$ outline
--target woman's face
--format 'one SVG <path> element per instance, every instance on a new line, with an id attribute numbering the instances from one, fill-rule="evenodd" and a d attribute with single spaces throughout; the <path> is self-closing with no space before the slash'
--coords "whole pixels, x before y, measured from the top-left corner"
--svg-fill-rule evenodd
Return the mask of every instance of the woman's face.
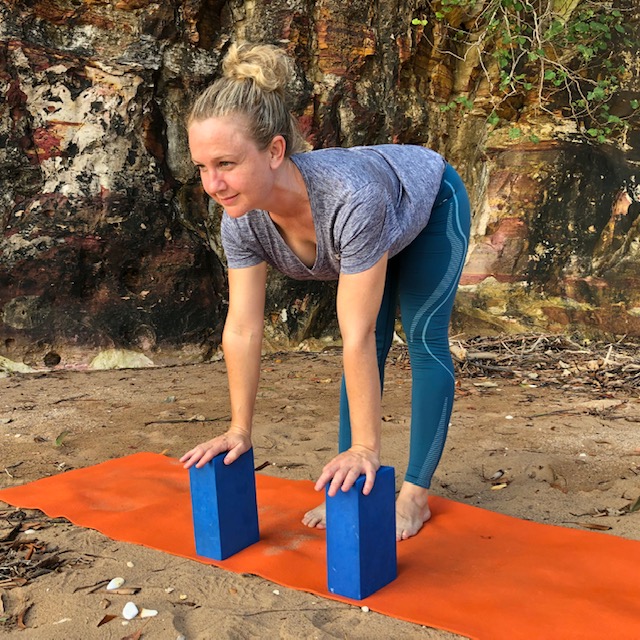
<path id="1" fill-rule="evenodd" d="M 249 134 L 244 117 L 234 115 L 193 122 L 188 131 L 189 144 L 192 160 L 199 172 L 205 192 L 225 209 L 228 215 L 234 218 L 240 217 L 252 209 L 268 209 L 275 176 L 275 170 L 282 162 L 275 159 L 272 146 L 260 151 Z"/>

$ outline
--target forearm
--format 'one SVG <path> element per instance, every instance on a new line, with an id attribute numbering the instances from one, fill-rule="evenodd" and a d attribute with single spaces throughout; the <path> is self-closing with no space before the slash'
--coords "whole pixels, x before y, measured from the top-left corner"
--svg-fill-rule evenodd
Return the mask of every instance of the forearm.
<path id="1" fill-rule="evenodd" d="M 262 326 L 257 326 L 249 330 L 245 329 L 239 330 L 229 327 L 225 327 L 222 344 L 226 363 L 229 387 L 231 410 L 231 428 L 239 428 L 247 433 L 251 432 L 255 404 L 259 380 L 262 342 Z"/>
<path id="2" fill-rule="evenodd" d="M 372 331 L 356 339 L 345 342 L 343 352 L 343 360 L 351 424 L 351 438 L 352 446 L 359 445 L 367 448 L 379 456 L 381 444 L 381 393 L 379 373 L 376 352 L 375 336 Z"/>

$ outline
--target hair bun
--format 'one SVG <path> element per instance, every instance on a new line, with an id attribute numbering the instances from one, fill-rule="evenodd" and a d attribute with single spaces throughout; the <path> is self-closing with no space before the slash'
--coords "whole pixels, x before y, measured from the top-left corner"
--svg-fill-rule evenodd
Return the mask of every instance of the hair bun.
<path id="1" fill-rule="evenodd" d="M 247 43 L 238 45 L 233 43 L 224 59 L 223 64 L 223 72 L 225 77 L 239 81 L 251 80 L 260 88 L 266 91 L 276 91 L 283 92 L 293 72 L 291 59 L 280 49 L 273 45 L 259 45 Z"/>

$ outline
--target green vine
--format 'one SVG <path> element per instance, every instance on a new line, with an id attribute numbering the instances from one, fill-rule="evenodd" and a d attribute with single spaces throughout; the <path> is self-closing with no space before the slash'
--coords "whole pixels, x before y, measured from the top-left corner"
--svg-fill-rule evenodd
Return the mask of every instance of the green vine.
<path id="1" fill-rule="evenodd" d="M 628 13 L 609 2 L 596 2 L 588 0 L 441 0 L 433 3 L 435 19 L 431 26 L 426 18 L 415 18 L 412 23 L 425 34 L 429 32 L 440 52 L 461 60 L 477 60 L 482 71 L 481 76 L 490 86 L 483 107 L 488 114 L 488 122 L 493 125 L 502 122 L 509 111 L 522 111 L 524 107 L 570 118 L 576 123 L 579 131 L 589 138 L 601 142 L 623 139 L 628 127 L 628 119 L 636 114 L 640 106 L 637 100 L 630 100 L 626 109 L 619 110 L 621 86 L 629 73 L 619 52 L 621 45 L 632 51 L 638 47 L 626 25 Z M 443 112 L 460 109 L 469 111 L 478 106 L 471 96 L 478 93 L 476 88 L 467 95 L 459 95 L 440 108 Z M 509 137 L 514 139 L 523 134 L 519 127 L 510 127 Z M 619 111 L 613 113 L 611 107 L 614 97 Z"/>

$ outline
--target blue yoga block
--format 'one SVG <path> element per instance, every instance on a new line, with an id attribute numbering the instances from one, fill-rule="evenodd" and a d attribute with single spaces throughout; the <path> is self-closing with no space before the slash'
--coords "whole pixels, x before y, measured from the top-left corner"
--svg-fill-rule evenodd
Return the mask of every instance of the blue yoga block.
<path id="1" fill-rule="evenodd" d="M 329 497 L 327 486 L 326 501 L 327 552 L 328 589 L 331 593 L 358 600 L 365 598 L 394 580 L 397 576 L 395 509 L 395 483 L 393 467 L 383 466 L 378 470 L 373 490 L 366 496 L 361 493 L 366 478 L 363 474 L 348 492 L 339 491 L 335 497 Z"/>
<path id="2" fill-rule="evenodd" d="M 192 509 L 196 550 L 198 555 L 217 560 L 224 560 L 259 540 L 259 532 L 253 450 L 250 449 L 228 466 L 223 463 L 226 452 L 215 457 L 203 467 L 198 469 L 194 466 L 189 468 Z"/>

